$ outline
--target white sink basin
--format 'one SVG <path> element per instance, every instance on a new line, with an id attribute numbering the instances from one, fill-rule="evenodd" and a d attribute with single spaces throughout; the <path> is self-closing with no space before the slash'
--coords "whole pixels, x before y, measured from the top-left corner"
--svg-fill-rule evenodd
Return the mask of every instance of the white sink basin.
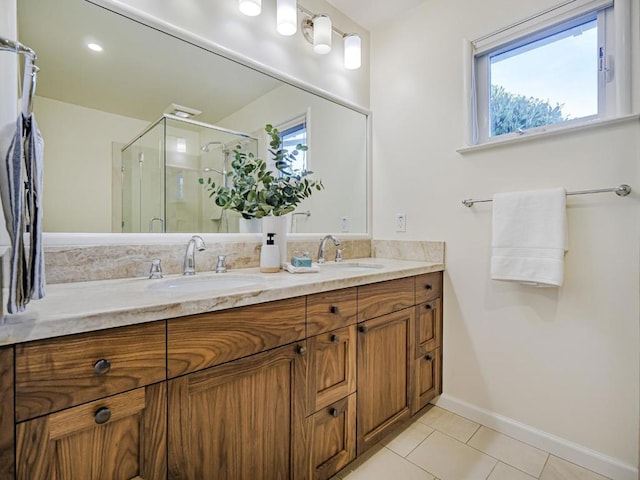
<path id="1" fill-rule="evenodd" d="M 168 279 L 156 280 L 149 284 L 148 289 L 162 292 L 193 293 L 216 292 L 226 290 L 230 290 L 257 285 L 263 282 L 263 278 L 257 277 L 223 274 L 200 276 L 198 275 L 177 277 Z"/>
<path id="2" fill-rule="evenodd" d="M 346 261 L 344 262 L 329 262 L 322 264 L 320 264 L 320 268 L 323 269 L 345 271 L 353 272 L 384 268 L 384 265 L 371 263 L 357 262 L 350 262 Z"/>

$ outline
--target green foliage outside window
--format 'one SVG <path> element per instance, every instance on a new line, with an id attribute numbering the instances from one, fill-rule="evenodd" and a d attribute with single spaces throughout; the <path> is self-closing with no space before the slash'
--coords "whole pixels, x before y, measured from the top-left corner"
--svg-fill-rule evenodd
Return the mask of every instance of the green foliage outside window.
<path id="1" fill-rule="evenodd" d="M 514 94 L 506 91 L 501 85 L 491 85 L 490 109 L 491 119 L 491 135 L 495 136 L 514 132 L 519 129 L 524 130 L 569 120 L 562 113 L 562 105 L 557 103 L 554 107 L 547 101 L 537 98 Z"/>

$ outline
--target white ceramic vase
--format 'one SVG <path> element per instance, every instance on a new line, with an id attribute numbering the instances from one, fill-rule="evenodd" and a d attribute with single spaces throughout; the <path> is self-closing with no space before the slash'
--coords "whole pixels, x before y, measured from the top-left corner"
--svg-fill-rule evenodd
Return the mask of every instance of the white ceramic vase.
<path id="1" fill-rule="evenodd" d="M 261 229 L 261 224 L 260 219 L 255 218 L 249 219 L 242 218 L 239 218 L 239 223 L 238 227 L 239 229 L 239 233 L 260 233 Z"/>
<path id="2" fill-rule="evenodd" d="M 267 237 L 267 233 L 275 233 L 275 243 L 279 248 L 281 265 L 287 261 L 287 216 L 267 216 L 262 218 L 262 238 L 263 236 L 262 245 L 266 244 Z"/>

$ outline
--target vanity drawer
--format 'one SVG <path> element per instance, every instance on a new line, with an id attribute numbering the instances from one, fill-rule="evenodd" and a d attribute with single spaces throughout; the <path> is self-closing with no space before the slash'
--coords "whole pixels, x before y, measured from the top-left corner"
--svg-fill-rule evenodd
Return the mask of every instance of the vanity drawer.
<path id="1" fill-rule="evenodd" d="M 143 324 L 22 344 L 16 346 L 16 419 L 21 421 L 76 405 L 164 380 L 166 376 L 166 350 L 165 321 Z"/>
<path id="2" fill-rule="evenodd" d="M 359 322 L 383 315 L 415 305 L 415 281 L 414 277 L 408 277 L 399 279 L 371 284 L 358 287 L 358 320 Z"/>
<path id="3" fill-rule="evenodd" d="M 433 273 L 423 274 L 416 277 L 416 303 L 420 303 L 427 302 L 442 296 L 443 277 L 442 272 L 431 272 Z"/>
<path id="4" fill-rule="evenodd" d="M 442 346 L 442 331 L 443 327 L 442 320 L 442 309 L 441 307 L 442 301 L 440 297 L 416 306 L 416 330 L 415 334 L 416 342 L 416 358 Z"/>
<path id="5" fill-rule="evenodd" d="M 168 320 L 168 376 L 173 377 L 200 370 L 300 340 L 305 339 L 305 297 L 289 299 L 182 318 Z"/>
<path id="6" fill-rule="evenodd" d="M 355 287 L 341 290 L 309 295 L 307 298 L 307 336 L 313 336 L 356 323 L 357 319 L 357 289 Z"/>

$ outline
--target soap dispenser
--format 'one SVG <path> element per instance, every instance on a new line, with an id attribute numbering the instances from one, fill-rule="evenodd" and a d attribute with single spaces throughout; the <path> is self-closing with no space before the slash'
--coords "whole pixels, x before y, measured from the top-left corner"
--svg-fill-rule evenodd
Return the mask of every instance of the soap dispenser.
<path id="1" fill-rule="evenodd" d="M 274 241 L 275 233 L 267 233 L 267 239 L 266 244 L 262 246 L 260 257 L 260 271 L 264 273 L 275 273 L 280 271 L 280 255 L 279 248 Z"/>

